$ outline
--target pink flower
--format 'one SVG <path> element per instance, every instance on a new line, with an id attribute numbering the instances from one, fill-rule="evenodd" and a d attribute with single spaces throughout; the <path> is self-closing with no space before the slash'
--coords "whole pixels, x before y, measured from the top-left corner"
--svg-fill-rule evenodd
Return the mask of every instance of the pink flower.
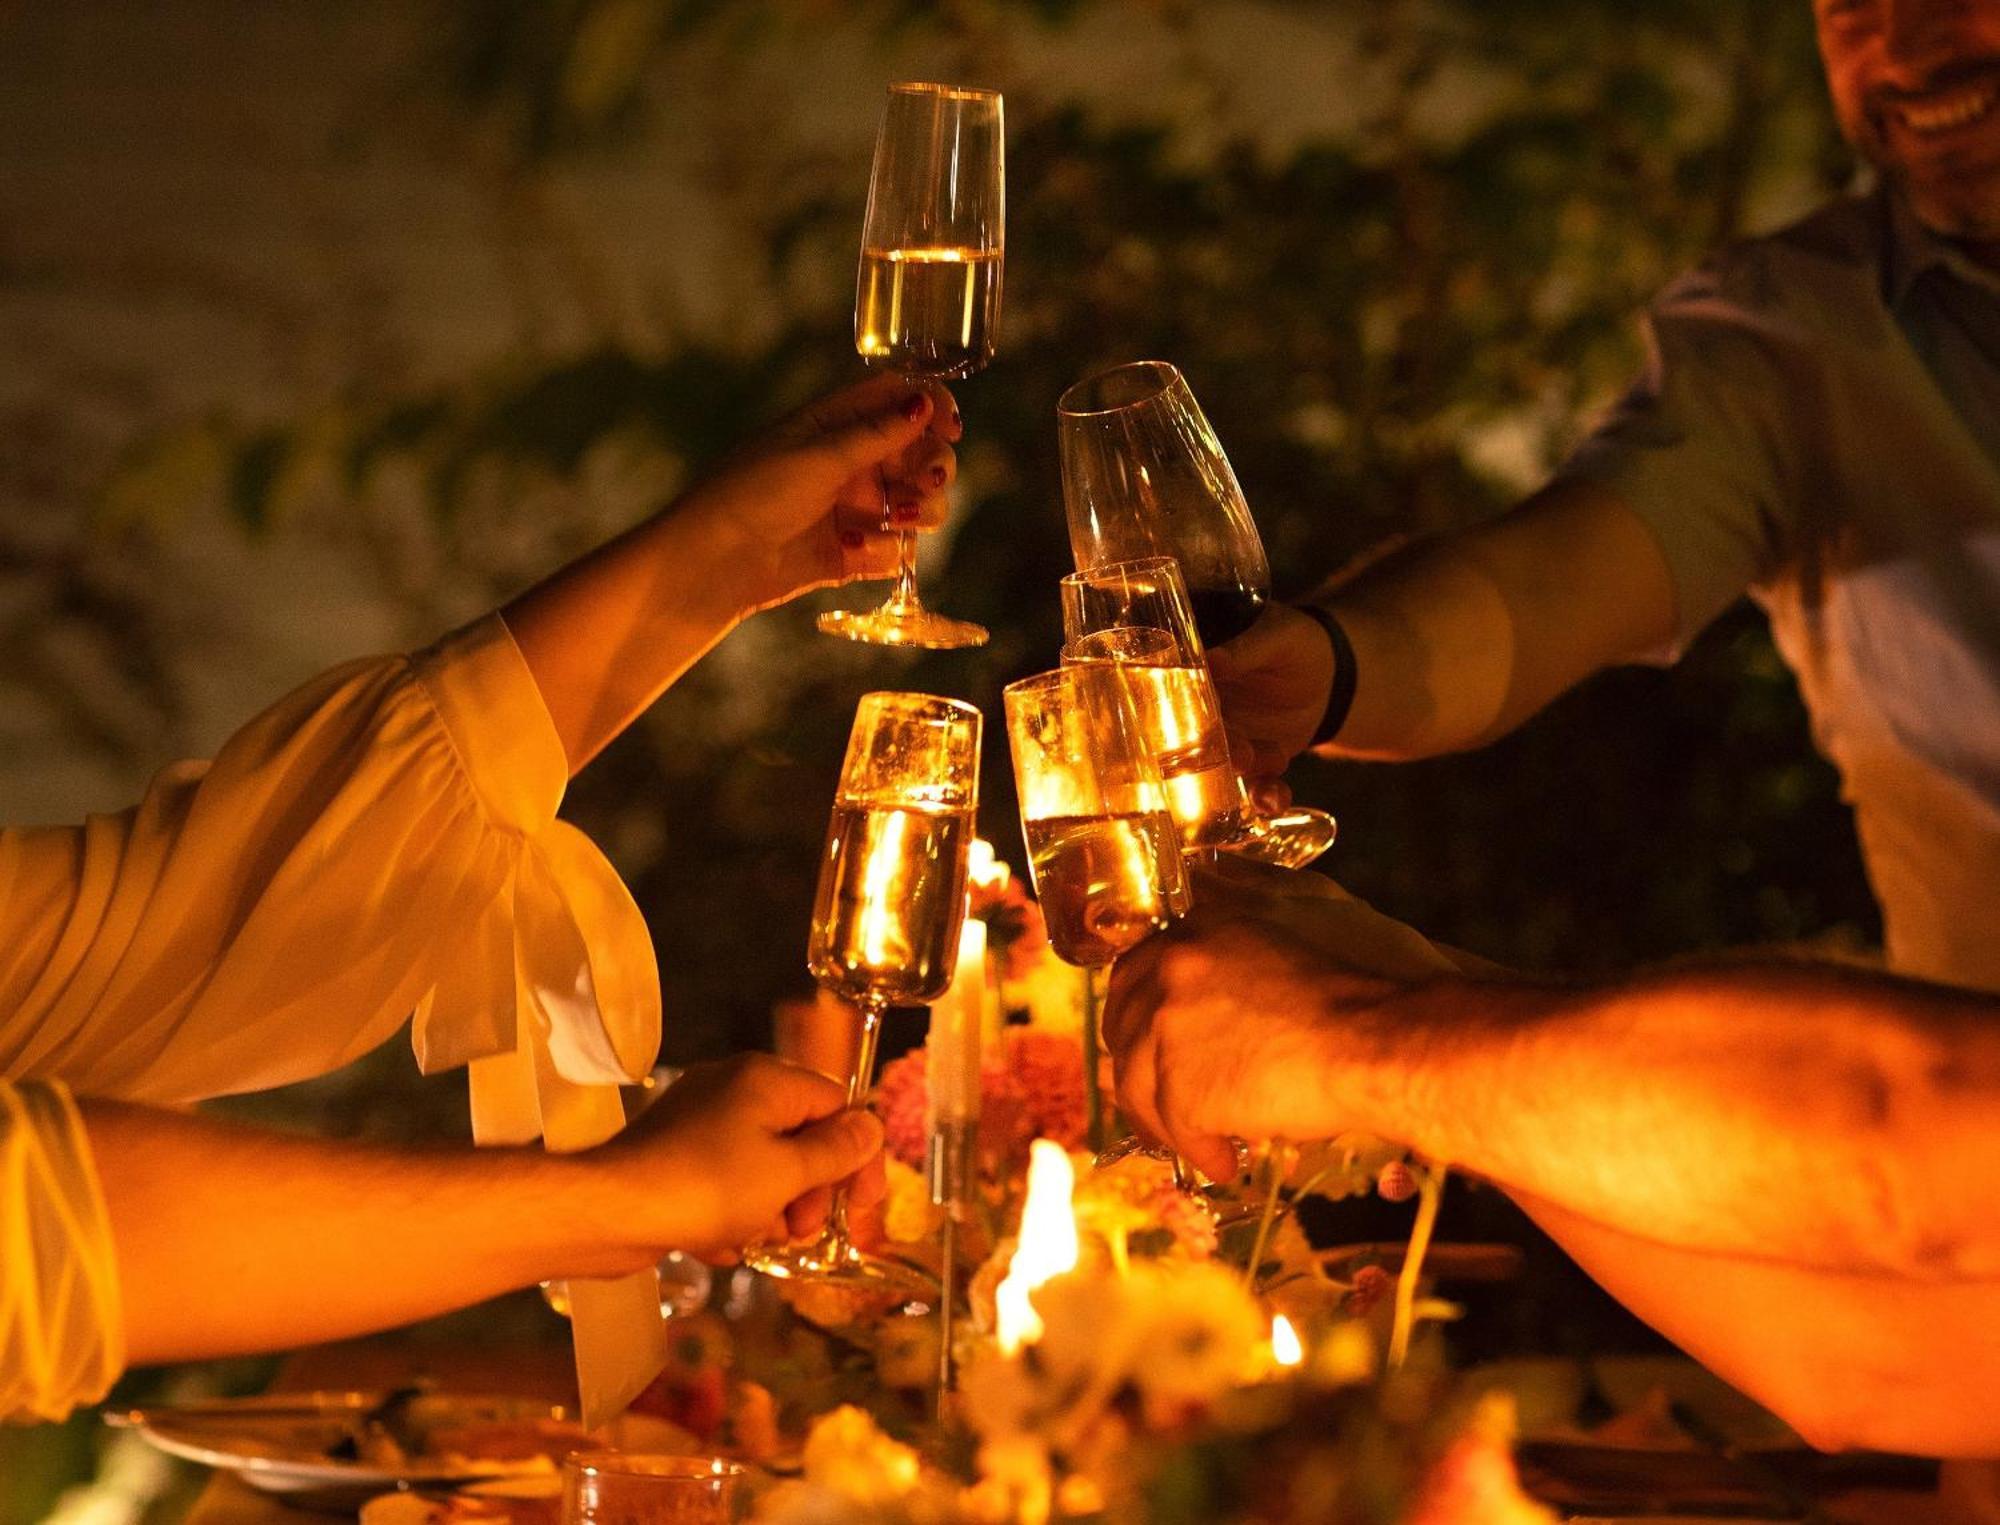
<path id="1" fill-rule="evenodd" d="M 891 1156 L 916 1169 L 923 1166 L 926 1150 L 928 1092 L 926 1050 L 914 1049 L 891 1061 L 880 1073 L 874 1095 L 874 1107 L 884 1123 L 886 1149 Z"/>
<path id="2" fill-rule="evenodd" d="M 1383 1165 L 1377 1176 L 1376 1191 L 1383 1200 L 1392 1203 L 1400 1203 L 1415 1195 L 1418 1189 L 1417 1179 L 1405 1160 L 1397 1159 Z"/>
<path id="3" fill-rule="evenodd" d="M 981 1152 L 1005 1174 L 1024 1169 L 1029 1145 L 1036 1137 L 1050 1137 L 1069 1149 L 1081 1148 L 1088 1126 L 1080 1044 L 1073 1036 L 1011 1027 L 1004 1032 L 1000 1055 L 987 1055 L 982 1071 Z M 875 1092 L 875 1106 L 884 1123 L 887 1148 L 896 1159 L 920 1168 L 925 1157 L 928 1095 L 926 1050 L 916 1049 L 889 1063 L 881 1072 Z"/>
<path id="4" fill-rule="evenodd" d="M 1363 1265 L 1354 1272 L 1350 1289 L 1345 1300 L 1346 1311 L 1357 1317 L 1364 1317 L 1393 1291 L 1395 1279 L 1380 1265 Z"/>

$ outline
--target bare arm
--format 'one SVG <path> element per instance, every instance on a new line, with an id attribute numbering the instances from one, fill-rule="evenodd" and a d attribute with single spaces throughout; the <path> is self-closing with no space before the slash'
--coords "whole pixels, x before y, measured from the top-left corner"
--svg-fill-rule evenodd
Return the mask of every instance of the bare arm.
<path id="1" fill-rule="evenodd" d="M 693 1070 L 617 1139 L 589 1152 L 558 1157 L 533 1149 L 412 1151 L 275 1134 L 197 1117 L 101 1101 L 81 1104 L 116 1248 L 130 1361 L 145 1363 L 286 1347 L 390 1327 L 552 1277 L 617 1275 L 639 1268 L 672 1247 L 723 1257 L 745 1242 L 811 1230 L 823 1214 L 826 1185 L 859 1170 L 861 1202 L 879 1194 L 879 1125 L 864 1113 L 845 1112 L 843 1089 L 819 1076 L 761 1057 Z"/>
<path id="2" fill-rule="evenodd" d="M 1229 1166 L 1221 1136 L 1318 1138 L 1352 1128 L 1380 1134 L 1608 1228 L 1682 1249 L 1921 1282 L 2000 1277 L 2000 1229 L 1989 1209 L 2000 1152 L 2000 999 L 1825 966 L 1777 964 L 1663 972 L 1596 989 L 1359 972 L 1352 953 L 1378 916 L 1357 902 L 1285 909 L 1253 920 L 1212 898 L 1186 925 L 1120 960 L 1105 1026 L 1120 1064 L 1121 1103 L 1215 1174 Z"/>
<path id="3" fill-rule="evenodd" d="M 1989 1210 L 2000 1151 L 2000 1000 L 1830 967 L 1771 965 L 1661 972 L 1614 988 L 1566 989 L 1451 975 L 1400 926 L 1356 901 L 1277 891 L 1232 897 L 1213 888 L 1182 934 L 1159 937 L 1119 962 L 1105 1016 L 1123 1111 L 1213 1174 L 1234 1168 L 1224 1136 L 1315 1138 L 1350 1129 L 1378 1133 L 1500 1184 L 1589 1272 L 1640 1316 L 1827 1449 L 1861 1445 L 1947 1456 L 1991 1456 L 2000 1445 L 2000 1413 L 1985 1399 L 2000 1371 L 2000 1235 Z"/>
<path id="4" fill-rule="evenodd" d="M 1504 735 L 1589 674 L 1662 646 L 1675 628 L 1674 594 L 1665 557 L 1639 517 L 1602 486 L 1571 480 L 1544 489 L 1504 517 L 1460 535 L 1418 544 L 1374 564 L 1316 600 L 1335 613 L 1354 646 L 1357 678 L 1352 707 L 1326 755 L 1402 761 L 1474 747 Z M 1334 668 L 1331 644 L 1321 626 L 1293 610 L 1273 605 L 1250 632 L 1212 654 L 1216 679 L 1238 764 L 1257 776 L 1274 776 L 1308 744 L 1324 713 Z"/>
<path id="5" fill-rule="evenodd" d="M 885 524 L 912 530 L 932 528 L 944 517 L 944 493 L 956 469 L 951 443 L 961 432 L 956 408 L 942 385 L 879 376 L 814 404 L 777 426 L 657 515 L 536 585 L 502 610 L 562 738 L 572 774 L 583 766 L 742 618 L 814 588 L 895 572 L 897 544 Z"/>

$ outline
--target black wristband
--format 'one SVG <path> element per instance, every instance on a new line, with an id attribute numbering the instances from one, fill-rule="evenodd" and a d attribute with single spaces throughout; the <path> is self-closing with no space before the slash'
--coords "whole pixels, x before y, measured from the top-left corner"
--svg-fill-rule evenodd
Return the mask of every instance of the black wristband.
<path id="1" fill-rule="evenodd" d="M 1351 642 L 1337 618 L 1329 610 L 1310 604 L 1292 606 L 1322 626 L 1331 641 L 1334 660 L 1334 671 L 1324 714 L 1310 744 L 1317 747 L 1330 741 L 1337 735 L 1347 718 L 1355 696 L 1357 680 L 1357 661 Z"/>

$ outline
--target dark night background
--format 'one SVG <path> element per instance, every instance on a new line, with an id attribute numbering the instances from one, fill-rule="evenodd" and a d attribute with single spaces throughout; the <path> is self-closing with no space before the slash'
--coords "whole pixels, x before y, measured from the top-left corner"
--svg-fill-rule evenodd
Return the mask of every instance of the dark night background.
<path id="1" fill-rule="evenodd" d="M 1052 424 L 1058 391 L 1093 366 L 1150 355 L 1181 364 L 1231 452 L 1285 591 L 1299 591 L 1385 539 L 1433 534 L 1498 511 L 1531 487 L 1636 367 L 1643 299 L 1718 241 L 1788 221 L 1851 177 L 1823 98 L 1805 0 L 1374 0 L 1364 3 L 783 3 L 761 0 L 497 0 L 304 7 L 83 0 L 0 10 L 0 812 L 7 821 L 62 820 L 129 802 L 160 763 L 206 751 L 264 702 L 336 659 L 426 641 L 640 514 L 702 462 L 809 394 L 852 376 L 852 275 L 874 120 L 889 79 L 950 76 L 1006 91 L 1010 230 L 1000 359 L 957 390 L 968 424 L 956 521 L 925 553 L 926 595 L 996 632 L 986 650 L 910 658 L 818 638 L 810 599 L 738 633 L 574 784 L 566 809 L 617 861 L 655 930 L 674 1061 L 767 1043 L 771 1004 L 801 991 L 811 867 L 853 701 L 868 687 L 921 686 L 997 707 L 1001 684 L 1054 658 L 1056 577 L 1067 568 Z M 1354 891 L 1436 936 L 1527 968 L 1591 971 L 1739 944 L 1867 945 L 1877 929 L 1844 809 L 1759 617 L 1747 605 L 1723 617 L 1674 669 L 1609 673 L 1484 753 L 1400 768 L 1301 764 L 1295 791 L 1341 816 L 1343 839 L 1324 865 Z M 407 1139 L 464 1132 L 463 1081 L 418 1079 L 400 1042 L 338 1077 L 231 1107 L 296 1126 Z M 1626 1337 L 1551 1273 L 1489 1311 L 1474 1344 Z M 88 1463 L 95 1434 L 76 1424 L 0 1471 L 35 1477 L 18 1511 Z M 1003 739 L 990 725 L 983 832 L 1021 861 Z M 1492 1203 L 1455 1206 L 1464 1233 L 1492 1228 Z"/>

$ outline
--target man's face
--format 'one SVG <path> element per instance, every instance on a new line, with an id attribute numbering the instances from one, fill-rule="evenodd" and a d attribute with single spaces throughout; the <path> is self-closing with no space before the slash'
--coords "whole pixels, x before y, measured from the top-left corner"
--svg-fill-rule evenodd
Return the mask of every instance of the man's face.
<path id="1" fill-rule="evenodd" d="M 2000 0 L 1814 0 L 1820 44 L 1835 107 L 1847 137 L 1901 192 L 1924 225 L 1947 236 L 1983 241 L 2000 240 Z"/>

